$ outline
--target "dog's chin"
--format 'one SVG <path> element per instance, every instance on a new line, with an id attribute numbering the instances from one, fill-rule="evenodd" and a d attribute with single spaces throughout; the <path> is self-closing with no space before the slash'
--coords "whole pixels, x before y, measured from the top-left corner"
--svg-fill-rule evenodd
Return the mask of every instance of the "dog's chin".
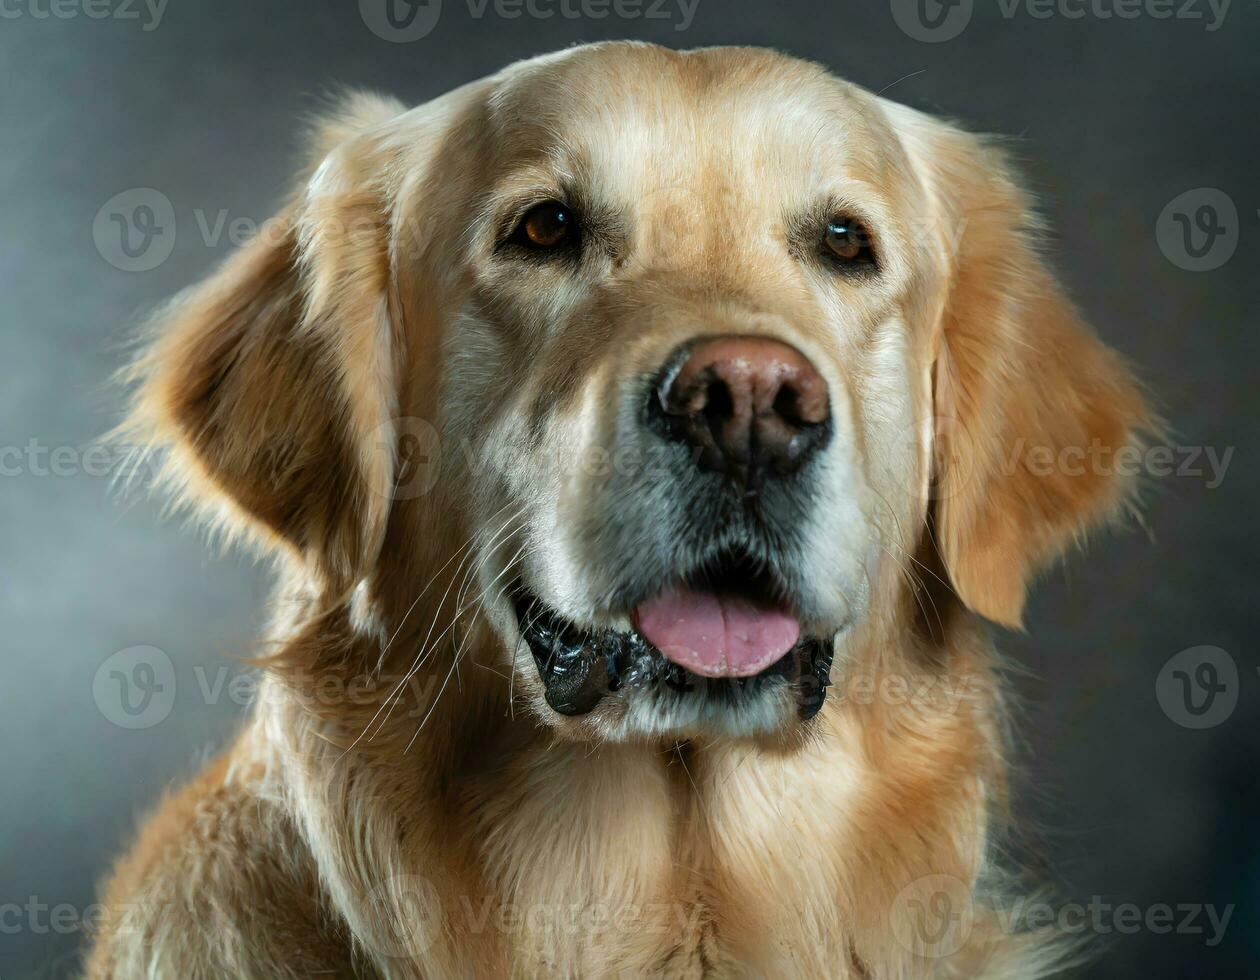
<path id="1" fill-rule="evenodd" d="M 638 628 L 583 627 L 564 617 L 535 592 L 518 582 L 512 593 L 519 645 L 529 649 L 540 680 L 546 713 L 558 726 L 611 740 L 654 738 L 775 738 L 806 730 L 823 705 L 829 683 L 835 636 L 799 636 L 765 666 L 734 676 L 713 676 L 693 670 L 662 653 Z"/>

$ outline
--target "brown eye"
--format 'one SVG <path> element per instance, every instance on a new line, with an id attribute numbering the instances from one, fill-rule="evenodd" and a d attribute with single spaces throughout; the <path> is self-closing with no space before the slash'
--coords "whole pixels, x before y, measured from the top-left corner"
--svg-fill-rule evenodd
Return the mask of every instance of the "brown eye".
<path id="1" fill-rule="evenodd" d="M 824 237 L 823 247 L 830 256 L 847 266 L 874 265 L 874 256 L 871 246 L 870 236 L 866 229 L 858 220 L 844 216 L 833 219 L 828 225 Z"/>
<path id="2" fill-rule="evenodd" d="M 575 244 L 577 237 L 577 226 L 572 212 L 559 202 L 549 201 L 532 207 L 521 219 L 509 240 L 513 243 L 535 251 L 548 251 Z"/>

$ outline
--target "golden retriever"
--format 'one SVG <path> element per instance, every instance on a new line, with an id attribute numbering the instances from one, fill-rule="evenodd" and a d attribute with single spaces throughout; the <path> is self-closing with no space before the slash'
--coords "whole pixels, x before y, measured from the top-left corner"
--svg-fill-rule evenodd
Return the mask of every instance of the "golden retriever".
<path id="1" fill-rule="evenodd" d="M 1080 320 L 1038 252 L 1037 220 L 998 146 L 838 80 L 817 66 L 761 49 L 679 51 L 609 42 L 524 61 L 414 109 L 357 94 L 315 129 L 311 165 L 286 209 L 208 281 L 175 302 L 136 365 L 133 429 L 166 454 L 166 475 L 213 523 L 277 555 L 280 575 L 259 700 L 234 746 L 158 809 L 113 875 L 87 972 L 94 978 L 626 976 L 1035 977 L 1060 968 L 1063 944 L 1007 914 L 1015 880 L 995 858 L 1005 795 L 1003 686 L 987 623 L 1019 626 L 1029 577 L 1092 524 L 1126 507 L 1133 493 L 1110 462 L 1139 444 L 1152 419 L 1127 367 Z"/>

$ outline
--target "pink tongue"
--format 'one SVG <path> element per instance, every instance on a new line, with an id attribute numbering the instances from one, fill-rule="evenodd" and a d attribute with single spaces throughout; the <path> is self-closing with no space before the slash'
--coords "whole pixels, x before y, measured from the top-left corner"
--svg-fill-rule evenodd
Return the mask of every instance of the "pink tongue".
<path id="1" fill-rule="evenodd" d="M 782 608 L 758 603 L 751 600 L 683 590 L 664 593 L 636 607 L 632 617 L 636 629 L 669 660 L 702 675 L 712 677 L 739 677 L 757 674 L 778 660 L 796 644 L 800 631 L 799 622 Z"/>

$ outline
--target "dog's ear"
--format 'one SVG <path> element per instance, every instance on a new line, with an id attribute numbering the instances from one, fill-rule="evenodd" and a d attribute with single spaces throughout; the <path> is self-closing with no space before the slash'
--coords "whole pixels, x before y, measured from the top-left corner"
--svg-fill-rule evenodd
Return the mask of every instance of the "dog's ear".
<path id="1" fill-rule="evenodd" d="M 284 545 L 341 583 L 351 582 L 378 549 L 390 503 L 397 341 L 390 311 L 390 211 L 381 182 L 388 169 L 386 142 L 378 131 L 404 109 L 398 102 L 357 95 L 314 131 L 315 167 L 290 204 L 208 280 L 176 300 L 158 319 L 156 336 L 131 371 L 137 386 L 130 428 L 148 443 L 169 449 L 165 470 L 183 496 L 231 533 L 246 532 L 270 545 Z"/>
<path id="2" fill-rule="evenodd" d="M 1019 627 L 1029 578 L 1093 524 L 1132 502 L 1140 441 L 1156 424 L 1128 367 L 1086 326 L 1037 251 L 1037 226 L 1029 200 L 1013 178 L 1003 152 L 980 138 L 919 118 L 910 147 L 934 205 L 937 226 L 948 239 L 941 253 L 950 256 L 933 350 L 931 381 L 935 427 L 934 522 L 937 545 L 958 597 L 971 609 L 1000 624 Z"/>

